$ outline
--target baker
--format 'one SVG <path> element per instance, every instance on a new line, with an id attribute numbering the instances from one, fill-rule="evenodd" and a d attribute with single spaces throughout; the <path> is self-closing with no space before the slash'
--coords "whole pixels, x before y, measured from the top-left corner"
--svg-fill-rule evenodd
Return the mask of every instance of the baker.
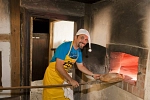
<path id="1" fill-rule="evenodd" d="M 97 74 L 90 71 L 83 65 L 82 60 L 82 54 L 81 50 L 89 41 L 89 52 L 91 52 L 91 42 L 89 32 L 85 29 L 80 29 L 76 34 L 73 41 L 65 42 L 58 46 L 58 47 L 56 50 L 54 55 L 50 61 L 49 65 L 46 70 L 45 73 L 43 81 L 43 85 L 52 85 L 63 84 L 65 80 L 66 81 L 74 87 L 78 87 L 79 85 L 79 84 L 76 80 L 72 79 L 72 77 L 68 74 L 68 70 L 71 68 L 76 61 L 77 68 L 82 72 L 93 77 L 94 79 L 98 79 L 100 78 L 100 74 Z M 43 91 L 43 100 L 69 100 L 69 98 L 65 98 L 64 96 L 64 92 L 61 86 L 56 88 L 44 88 Z"/>

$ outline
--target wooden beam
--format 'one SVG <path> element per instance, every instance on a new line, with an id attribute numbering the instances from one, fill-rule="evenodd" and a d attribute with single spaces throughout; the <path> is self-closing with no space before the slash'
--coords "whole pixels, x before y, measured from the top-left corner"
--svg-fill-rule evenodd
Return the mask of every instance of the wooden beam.
<path id="1" fill-rule="evenodd" d="M 0 41 L 6 42 L 10 41 L 10 35 L 8 34 L 0 34 Z"/>
<path id="2" fill-rule="evenodd" d="M 11 51 L 11 86 L 16 86 L 20 85 L 20 0 L 9 0 L 10 2 L 10 12 L 11 28 L 11 37 L 10 35 L 11 39 L 10 37 Z M 17 94 L 18 93 L 19 95 L 19 90 L 14 90 L 10 92 L 13 94 Z M 11 95 L 13 96 L 15 95 Z"/>

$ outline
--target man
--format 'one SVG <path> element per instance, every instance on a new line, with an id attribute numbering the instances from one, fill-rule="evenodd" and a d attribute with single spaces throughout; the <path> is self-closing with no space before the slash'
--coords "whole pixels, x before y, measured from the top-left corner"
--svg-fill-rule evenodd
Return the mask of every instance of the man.
<path id="1" fill-rule="evenodd" d="M 82 72 L 93 77 L 95 79 L 99 79 L 100 77 L 100 75 L 98 74 L 94 74 L 85 67 L 82 62 L 82 54 L 81 50 L 89 41 L 89 50 L 91 53 L 91 43 L 90 36 L 88 31 L 84 29 L 79 29 L 73 41 L 63 43 L 57 48 L 55 53 L 50 62 L 48 67 L 47 68 L 44 76 L 43 83 L 45 85 L 50 85 L 63 84 L 65 80 L 66 81 L 74 87 L 78 87 L 79 85 L 79 84 L 76 80 L 72 79 L 70 75 L 67 72 L 73 65 L 76 61 L 77 68 Z M 64 97 L 64 92 L 61 86 L 57 88 L 44 88 L 43 91 L 43 100 L 69 100 L 69 99 Z"/>

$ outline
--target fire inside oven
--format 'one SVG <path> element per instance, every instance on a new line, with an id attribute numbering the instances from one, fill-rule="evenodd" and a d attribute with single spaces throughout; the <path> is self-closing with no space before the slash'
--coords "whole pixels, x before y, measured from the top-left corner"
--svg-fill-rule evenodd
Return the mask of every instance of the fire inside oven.
<path id="1" fill-rule="evenodd" d="M 134 82 L 132 83 L 136 82 L 137 78 L 138 70 L 138 63 L 139 57 L 131 55 L 126 53 L 120 52 L 111 52 L 110 55 L 110 72 L 108 73 L 119 73 L 124 75 L 125 77 L 124 81 L 131 82 L 131 83 Z"/>

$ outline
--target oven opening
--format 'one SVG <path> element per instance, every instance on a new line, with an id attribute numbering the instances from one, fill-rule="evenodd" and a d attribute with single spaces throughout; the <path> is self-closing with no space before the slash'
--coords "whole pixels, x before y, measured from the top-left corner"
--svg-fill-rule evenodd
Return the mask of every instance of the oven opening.
<path id="1" fill-rule="evenodd" d="M 138 63 L 139 57 L 131 55 L 132 54 L 129 54 L 121 52 L 111 52 L 110 55 L 110 69 L 109 73 L 116 73 L 123 74 L 124 76 L 124 81 L 134 85 L 136 84 L 138 71 Z"/>

